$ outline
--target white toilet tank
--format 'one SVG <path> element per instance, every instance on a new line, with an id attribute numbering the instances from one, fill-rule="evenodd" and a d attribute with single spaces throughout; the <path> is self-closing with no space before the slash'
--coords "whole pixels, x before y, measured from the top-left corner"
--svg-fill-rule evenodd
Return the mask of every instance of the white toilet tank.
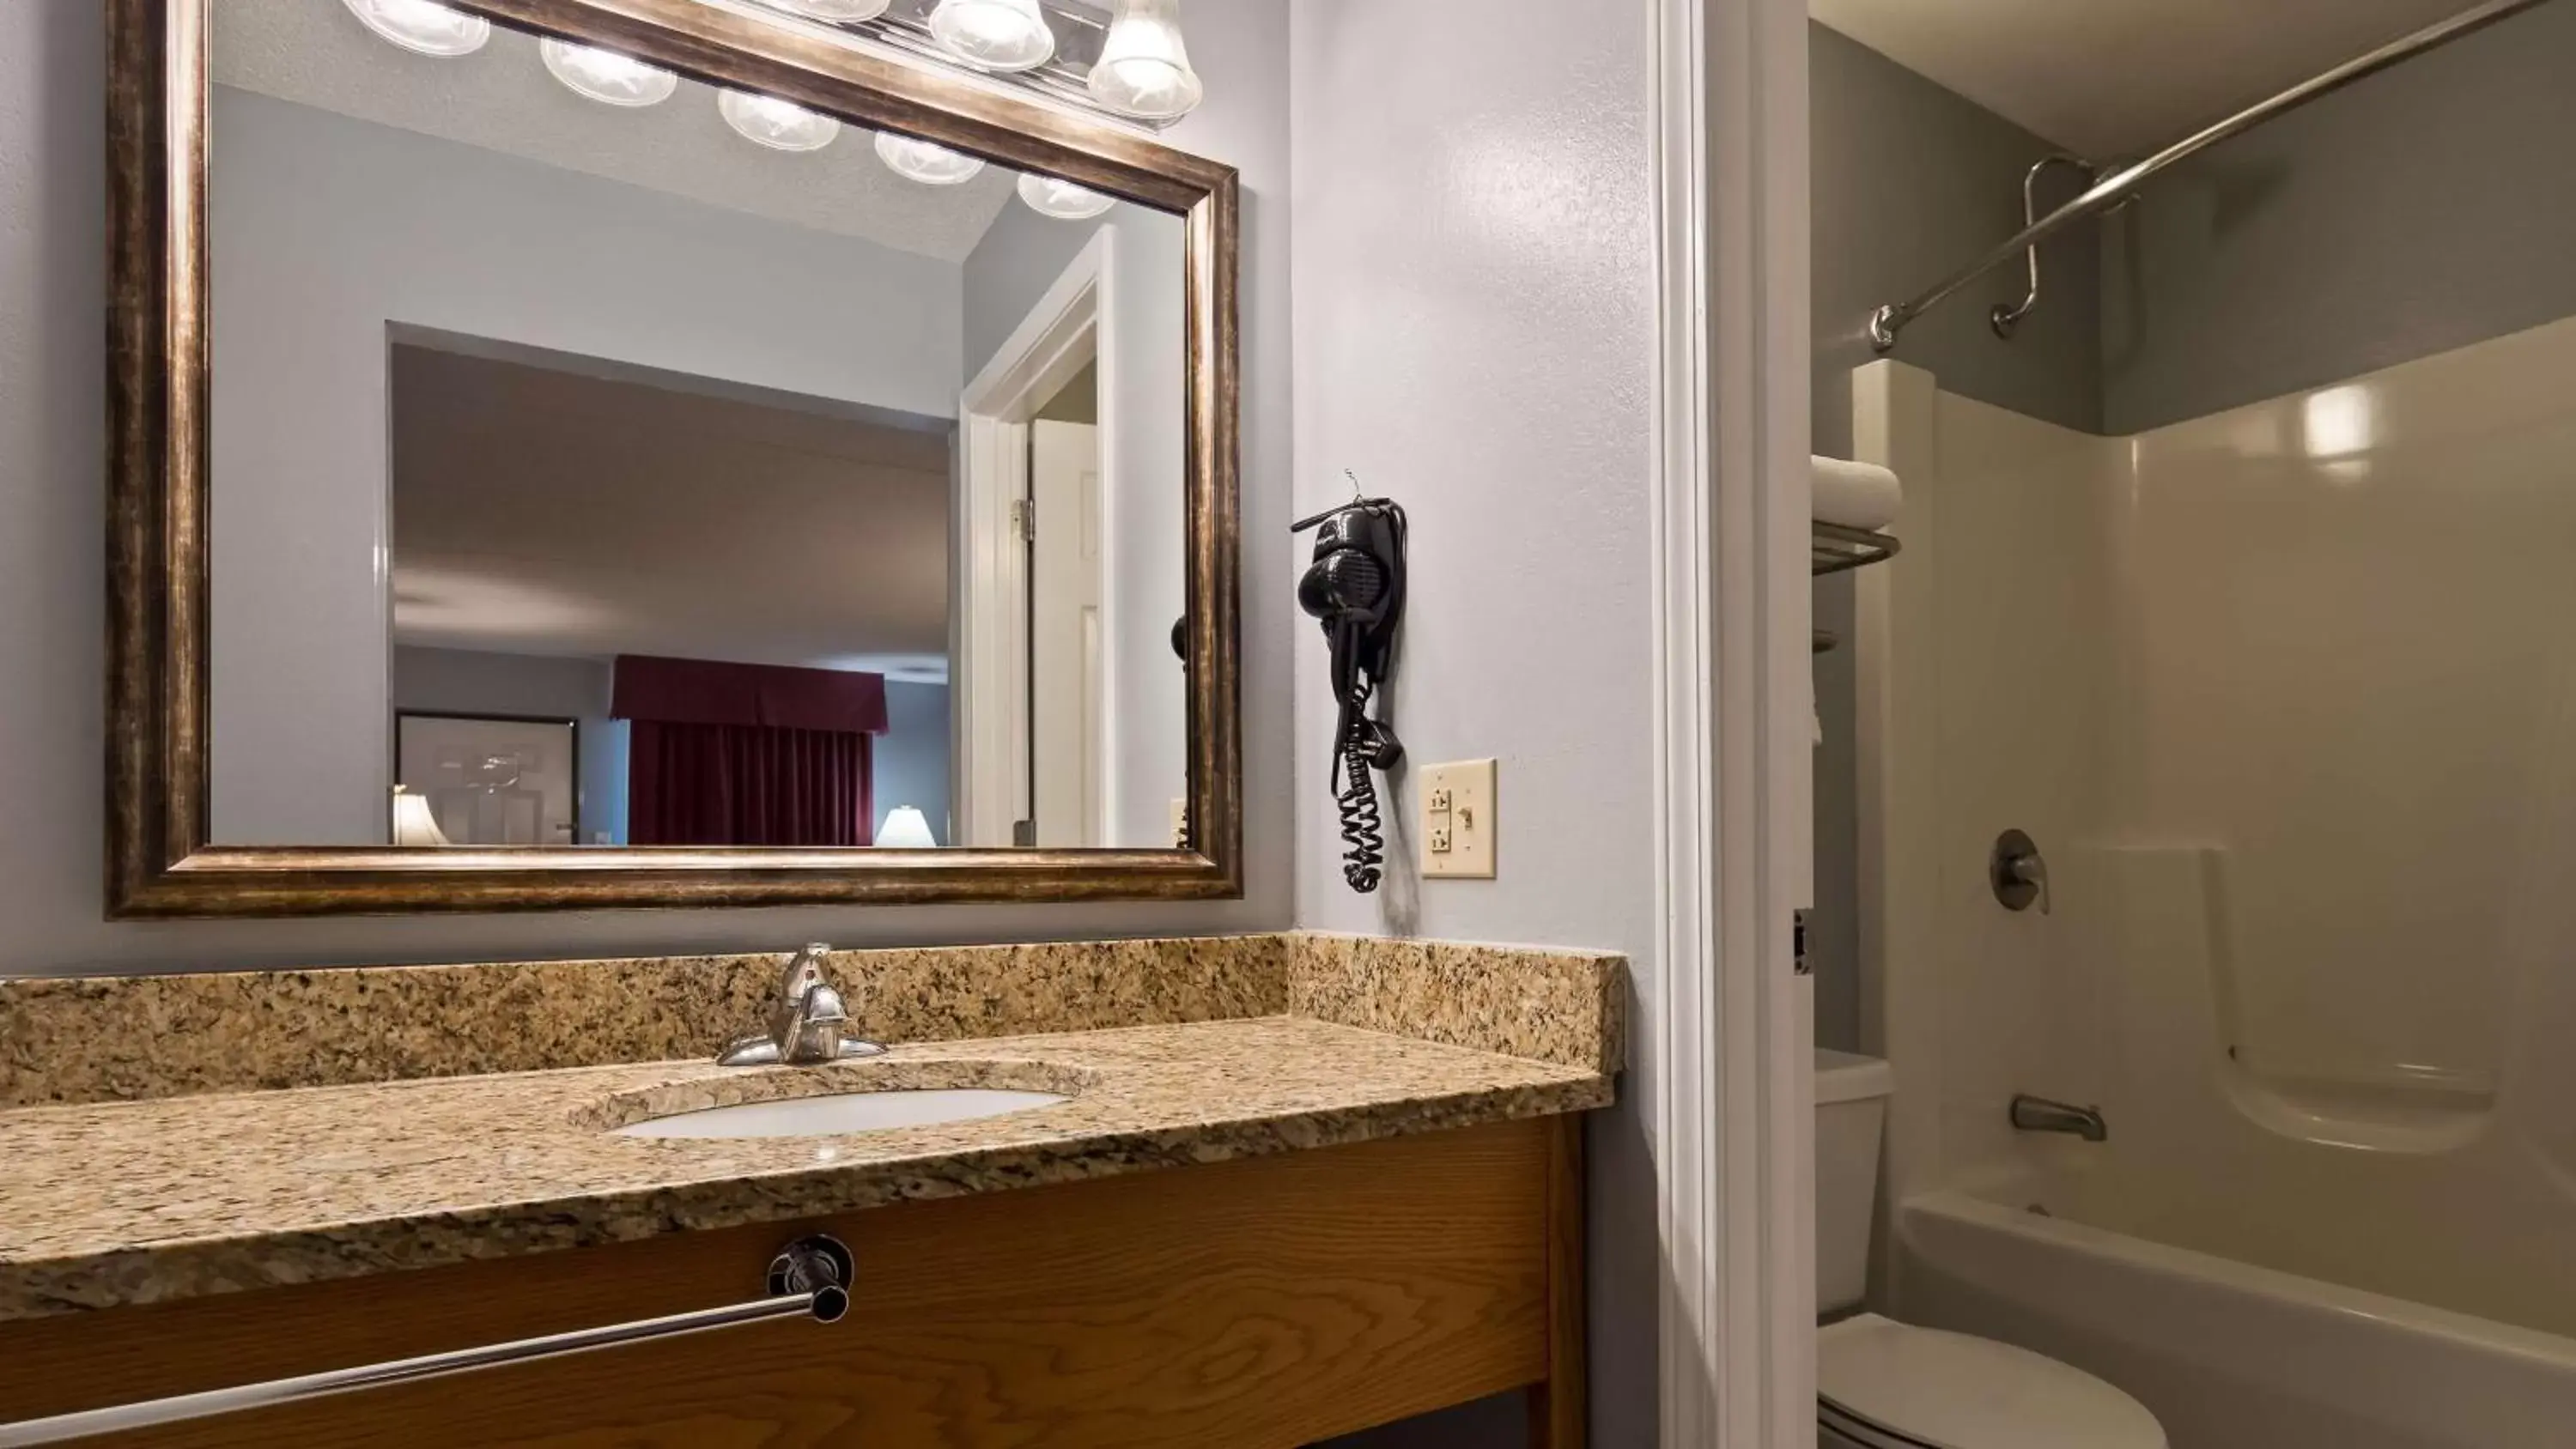
<path id="1" fill-rule="evenodd" d="M 1892 1069 L 1882 1060 L 1819 1048 L 1815 1052 L 1815 1154 L 1817 1299 L 1820 1313 L 1857 1306 L 1866 1294 L 1872 1216 L 1886 1103 L 1892 1089 Z"/>

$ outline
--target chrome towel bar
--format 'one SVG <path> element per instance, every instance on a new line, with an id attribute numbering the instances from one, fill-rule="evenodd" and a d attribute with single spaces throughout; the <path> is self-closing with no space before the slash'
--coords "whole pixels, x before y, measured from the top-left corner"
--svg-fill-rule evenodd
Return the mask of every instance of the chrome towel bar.
<path id="1" fill-rule="evenodd" d="M 825 1324 L 847 1314 L 854 1263 L 847 1249 L 834 1238 L 817 1234 L 788 1243 L 770 1264 L 767 1277 L 768 1296 L 755 1301 L 503 1343 L 0 1425 L 0 1449 L 49 1444 L 598 1349 L 785 1318 L 808 1317 Z"/>

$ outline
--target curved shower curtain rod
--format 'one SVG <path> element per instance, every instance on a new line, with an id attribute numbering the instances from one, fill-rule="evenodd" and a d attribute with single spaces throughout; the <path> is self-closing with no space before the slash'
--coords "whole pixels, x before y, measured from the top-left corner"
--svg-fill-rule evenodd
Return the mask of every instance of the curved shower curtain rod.
<path id="1" fill-rule="evenodd" d="M 2241 111 L 2098 180 L 2077 197 L 2030 224 L 1975 263 L 1910 301 L 1882 306 L 1870 317 L 1869 332 L 1875 351 L 1892 351 L 1904 327 L 1984 274 L 2011 261 L 2066 226 L 2108 210 L 2153 175 L 2217 143 L 2362 78 L 2536 5 L 2542 0 L 2491 0 L 2364 54 Z"/>

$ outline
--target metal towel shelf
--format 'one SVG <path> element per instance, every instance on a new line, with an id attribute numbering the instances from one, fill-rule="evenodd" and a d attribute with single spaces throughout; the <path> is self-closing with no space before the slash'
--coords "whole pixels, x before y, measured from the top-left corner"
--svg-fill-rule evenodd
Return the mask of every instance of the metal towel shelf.
<path id="1" fill-rule="evenodd" d="M 1811 576 L 1819 576 L 1844 571 L 1883 561 L 1894 556 L 1900 549 L 1899 540 L 1891 535 L 1817 521 L 1811 523 Z"/>
<path id="2" fill-rule="evenodd" d="M 772 1260 L 767 1276 L 768 1297 L 750 1302 L 474 1348 L 0 1425 L 0 1449 L 49 1444 L 656 1339 L 794 1317 L 830 1324 L 848 1313 L 854 1263 L 846 1247 L 828 1236 L 814 1235 L 790 1243 Z"/>

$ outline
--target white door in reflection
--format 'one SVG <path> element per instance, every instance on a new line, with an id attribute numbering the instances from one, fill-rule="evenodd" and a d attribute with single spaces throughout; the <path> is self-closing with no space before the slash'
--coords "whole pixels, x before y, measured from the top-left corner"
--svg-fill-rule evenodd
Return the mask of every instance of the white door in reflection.
<path id="1" fill-rule="evenodd" d="M 1103 722 L 1101 490 L 1097 426 L 1040 418 L 1031 425 L 1031 515 L 1030 562 L 1031 753 L 1034 844 L 1049 847 L 1099 846 L 1106 843 Z"/>

